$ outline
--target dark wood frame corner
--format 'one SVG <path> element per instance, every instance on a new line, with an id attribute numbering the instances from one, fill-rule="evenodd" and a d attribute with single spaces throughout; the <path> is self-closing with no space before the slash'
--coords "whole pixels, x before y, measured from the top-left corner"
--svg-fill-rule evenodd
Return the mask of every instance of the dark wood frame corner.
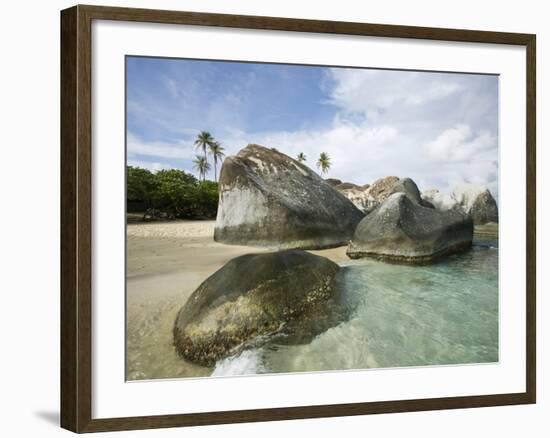
<path id="1" fill-rule="evenodd" d="M 61 426 L 75 432 L 87 432 L 153 428 L 341 416 L 536 403 L 536 249 L 535 245 L 536 195 L 535 117 L 536 107 L 536 35 L 511 33 L 309 20 L 282 18 L 88 6 L 79 5 L 61 12 Z M 306 32 L 487 43 L 526 46 L 527 160 L 527 247 L 526 392 L 505 394 L 408 400 L 236 411 L 120 418 L 92 419 L 92 352 L 91 225 L 91 180 L 92 172 L 91 139 L 91 25 L 93 20 L 112 20 Z"/>

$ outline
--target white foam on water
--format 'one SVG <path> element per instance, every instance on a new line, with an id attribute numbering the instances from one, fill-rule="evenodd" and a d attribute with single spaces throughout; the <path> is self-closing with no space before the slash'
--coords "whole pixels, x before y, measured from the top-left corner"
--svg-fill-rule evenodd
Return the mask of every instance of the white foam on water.
<path id="1" fill-rule="evenodd" d="M 260 351 L 257 349 L 243 350 L 239 355 L 229 357 L 217 362 L 214 370 L 211 376 L 232 376 L 258 374 L 264 372 L 261 362 Z"/>

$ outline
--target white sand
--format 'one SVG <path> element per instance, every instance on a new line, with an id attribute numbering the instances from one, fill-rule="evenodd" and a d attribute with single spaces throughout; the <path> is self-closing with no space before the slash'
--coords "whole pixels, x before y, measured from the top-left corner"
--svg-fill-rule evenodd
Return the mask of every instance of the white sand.
<path id="1" fill-rule="evenodd" d="M 127 237 L 130 239 L 136 237 L 153 237 L 188 238 L 209 237 L 213 236 L 214 231 L 215 221 L 172 221 L 170 222 L 129 224 L 127 228 Z"/>

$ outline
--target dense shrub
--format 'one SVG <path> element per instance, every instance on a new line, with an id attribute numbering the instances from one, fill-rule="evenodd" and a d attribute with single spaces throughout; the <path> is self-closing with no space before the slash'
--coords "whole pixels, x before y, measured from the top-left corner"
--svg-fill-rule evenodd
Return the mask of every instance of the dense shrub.
<path id="1" fill-rule="evenodd" d="M 135 205 L 143 205 L 143 213 L 148 212 L 147 216 L 151 218 L 165 217 L 170 218 L 185 218 L 189 219 L 212 218 L 216 216 L 218 203 L 218 183 L 210 181 L 200 182 L 192 175 L 178 169 L 163 170 L 156 173 L 137 167 L 127 166 L 127 203 L 128 211 L 135 210 Z"/>

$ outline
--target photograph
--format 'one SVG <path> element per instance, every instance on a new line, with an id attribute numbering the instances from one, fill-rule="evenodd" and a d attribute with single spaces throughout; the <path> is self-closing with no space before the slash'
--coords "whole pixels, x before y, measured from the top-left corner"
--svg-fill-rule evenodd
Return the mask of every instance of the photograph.
<path id="1" fill-rule="evenodd" d="M 490 364 L 499 361 L 499 75 L 471 72 L 401 70 L 347 66 L 290 64 L 134 56 L 125 57 L 126 177 L 126 371 L 126 381 L 244 376 L 249 375 Z"/>

